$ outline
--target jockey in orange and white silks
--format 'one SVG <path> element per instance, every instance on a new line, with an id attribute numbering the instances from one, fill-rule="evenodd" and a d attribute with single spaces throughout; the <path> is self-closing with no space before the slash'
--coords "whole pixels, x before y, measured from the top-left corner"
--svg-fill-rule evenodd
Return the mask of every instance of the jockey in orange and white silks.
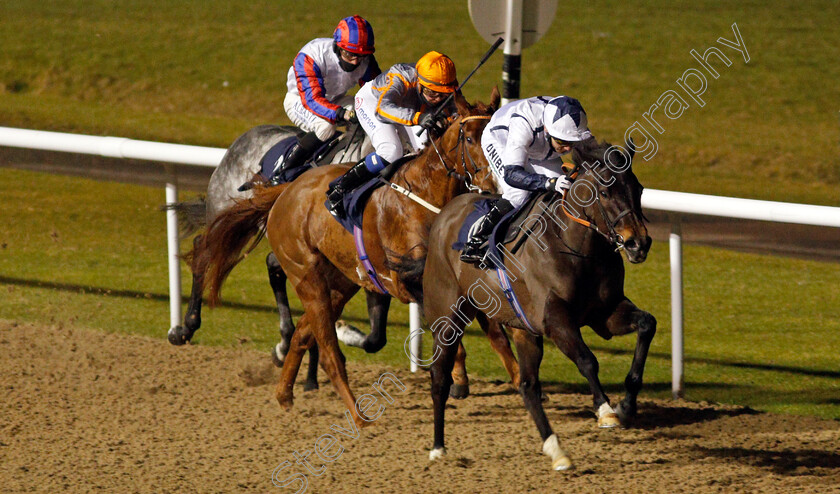
<path id="1" fill-rule="evenodd" d="M 346 192 L 361 184 L 390 164 L 403 156 L 402 135 L 417 152 L 424 147 L 429 129 L 436 125 L 433 113 L 458 86 L 455 65 L 449 57 L 433 50 L 424 56 L 415 64 L 396 64 L 372 81 L 365 84 L 357 93 L 355 99 L 356 117 L 370 139 L 374 150 L 361 162 L 349 170 L 328 193 L 332 213 L 341 217 L 341 199 Z M 415 131 L 421 128 L 427 130 L 418 138 Z"/>
<path id="2" fill-rule="evenodd" d="M 532 192 L 552 190 L 562 193 L 572 185 L 563 173 L 561 156 L 571 152 L 574 143 L 591 138 L 586 113 L 577 99 L 565 96 L 554 97 L 539 96 L 508 103 L 495 112 L 482 134 L 481 145 L 502 195 L 488 213 L 477 220 L 470 230 L 470 236 L 460 257 L 464 262 L 480 263 L 483 257 L 481 247 L 496 224 L 508 212 L 523 205 Z"/>
<path id="3" fill-rule="evenodd" d="M 325 141 L 336 133 L 336 124 L 352 119 L 354 115 L 352 96 L 346 95 L 347 91 L 374 79 L 381 71 L 373 54 L 375 50 L 373 29 L 365 19 L 359 16 L 352 16 L 341 20 L 335 30 L 332 38 L 318 38 L 304 45 L 296 56 L 287 76 L 287 94 L 284 101 L 285 111 L 293 123 L 307 133 L 300 140 L 298 147 L 287 157 L 284 168 L 291 168 L 300 164 Z"/>

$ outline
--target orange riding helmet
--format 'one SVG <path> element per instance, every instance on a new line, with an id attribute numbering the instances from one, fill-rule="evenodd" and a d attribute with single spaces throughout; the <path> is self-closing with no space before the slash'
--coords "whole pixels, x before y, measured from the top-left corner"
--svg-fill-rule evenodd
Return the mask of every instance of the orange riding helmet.
<path id="1" fill-rule="evenodd" d="M 433 91 L 444 93 L 451 93 L 455 91 L 458 86 L 454 62 L 447 56 L 436 51 L 431 51 L 426 54 L 417 62 L 416 67 L 418 75 L 418 82 L 423 86 L 428 88 Z"/>

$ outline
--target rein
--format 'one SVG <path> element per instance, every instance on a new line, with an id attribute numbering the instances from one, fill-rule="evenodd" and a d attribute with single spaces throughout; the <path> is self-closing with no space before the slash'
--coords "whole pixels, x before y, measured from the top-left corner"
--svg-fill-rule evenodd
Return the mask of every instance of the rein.
<path id="1" fill-rule="evenodd" d="M 490 120 L 490 116 L 479 115 L 463 117 L 459 122 L 459 135 L 456 144 L 448 151 L 451 152 L 460 146 L 461 163 L 464 169 L 466 176 L 457 172 L 455 167 L 450 167 L 445 158 L 438 148 L 434 139 L 429 139 L 441 163 L 447 171 L 447 176 L 455 178 L 466 183 L 468 190 L 475 192 L 485 192 L 477 186 L 472 185 L 472 177 L 483 169 L 483 167 L 478 167 L 471 155 L 466 148 L 466 138 L 464 124 L 471 121 L 484 120 Z M 440 208 L 436 207 L 415 194 L 411 190 L 381 178 L 380 180 L 391 188 L 436 214 L 440 213 Z M 467 170 L 466 161 L 467 156 L 474 171 L 471 173 Z"/>

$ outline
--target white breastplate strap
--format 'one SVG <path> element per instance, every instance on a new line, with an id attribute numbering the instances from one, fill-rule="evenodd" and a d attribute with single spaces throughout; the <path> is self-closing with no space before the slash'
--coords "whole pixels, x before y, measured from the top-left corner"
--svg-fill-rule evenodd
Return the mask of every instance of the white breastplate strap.
<path id="1" fill-rule="evenodd" d="M 415 194 L 410 191 L 399 185 L 394 183 L 388 182 L 388 185 L 394 190 L 404 195 L 410 199 L 414 201 L 436 214 L 439 214 L 441 210 L 428 202 L 419 197 Z"/>

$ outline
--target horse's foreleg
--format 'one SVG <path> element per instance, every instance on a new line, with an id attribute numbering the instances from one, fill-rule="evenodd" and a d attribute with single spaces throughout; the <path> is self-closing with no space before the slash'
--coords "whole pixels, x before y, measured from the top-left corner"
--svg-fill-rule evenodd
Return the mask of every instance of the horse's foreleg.
<path id="1" fill-rule="evenodd" d="M 519 391 L 522 396 L 525 406 L 532 418 L 543 442 L 543 452 L 551 458 L 553 470 L 565 470 L 571 467 L 571 462 L 568 456 L 559 448 L 559 442 L 548 421 L 541 400 L 542 392 L 539 377 L 539 370 L 543 355 L 543 338 L 528 334 L 523 330 L 515 330 L 513 335 L 520 361 L 519 365 L 520 379 Z"/>
<path id="2" fill-rule="evenodd" d="M 190 266 L 192 273 L 192 285 L 190 297 L 187 310 L 184 319 L 183 326 L 178 326 L 171 328 L 168 334 L 168 338 L 171 344 L 176 345 L 182 345 L 189 341 L 201 325 L 201 316 L 202 300 L 204 288 L 204 279 L 207 266 L 207 253 L 203 242 L 204 238 L 203 235 L 197 235 L 193 242 L 193 257 Z"/>
<path id="3" fill-rule="evenodd" d="M 593 397 L 594 407 L 599 427 L 606 428 L 619 426 L 618 416 L 609 404 L 609 400 L 604 391 L 598 376 L 599 370 L 599 364 L 597 359 L 583 340 L 579 327 L 570 320 L 569 313 L 563 301 L 558 300 L 548 304 L 551 308 L 548 317 L 550 321 L 548 329 L 548 335 L 568 358 L 574 362 L 580 372 L 588 381 Z"/>
<path id="4" fill-rule="evenodd" d="M 630 300 L 625 299 L 618 305 L 616 309 L 607 319 L 605 325 L 607 330 L 614 335 L 621 335 L 637 331 L 637 342 L 632 363 L 625 380 L 626 395 L 617 407 L 616 411 L 623 422 L 627 423 L 635 417 L 637 410 L 637 397 L 642 387 L 644 369 L 650 345 L 656 331 L 656 319 L 649 313 L 638 308 Z"/>
<path id="5" fill-rule="evenodd" d="M 519 391 L 520 381 L 520 374 L 519 365 L 511 349 L 508 338 L 504 330 L 500 324 L 494 321 L 488 319 L 484 313 L 478 311 L 476 318 L 479 324 L 489 339 L 492 347 L 501 360 L 511 379 L 511 384 L 515 390 Z"/>
<path id="6" fill-rule="evenodd" d="M 371 331 L 364 340 L 362 347 L 367 353 L 373 353 L 377 352 L 383 348 L 387 341 L 387 321 L 388 313 L 391 301 L 391 296 L 378 293 L 373 291 L 365 290 L 368 310 L 371 326 Z"/>

